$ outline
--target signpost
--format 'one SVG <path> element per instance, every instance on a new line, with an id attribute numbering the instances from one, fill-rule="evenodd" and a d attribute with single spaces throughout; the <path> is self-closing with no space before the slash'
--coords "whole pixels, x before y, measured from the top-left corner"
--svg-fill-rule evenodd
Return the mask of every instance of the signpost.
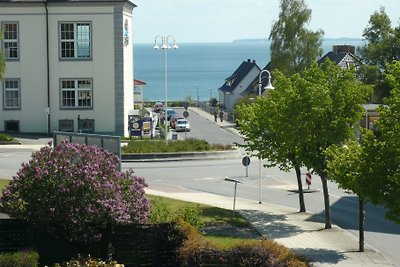
<path id="1" fill-rule="evenodd" d="M 308 191 L 310 188 L 311 182 L 312 180 L 311 173 L 308 171 L 307 170 L 306 177 L 306 183 L 308 187 Z"/>
<path id="2" fill-rule="evenodd" d="M 245 156 L 244 158 L 243 156 L 242 162 L 243 166 L 247 167 L 246 168 L 246 177 L 248 177 L 248 167 L 250 163 L 250 158 L 249 156 Z"/>
<path id="3" fill-rule="evenodd" d="M 235 179 L 229 178 L 227 177 L 223 180 L 227 181 L 236 183 L 235 184 L 234 189 L 234 200 L 233 205 L 232 218 L 234 218 L 235 214 L 235 208 L 236 198 L 236 194 L 237 184 L 240 183 L 241 183 L 241 182 Z"/>

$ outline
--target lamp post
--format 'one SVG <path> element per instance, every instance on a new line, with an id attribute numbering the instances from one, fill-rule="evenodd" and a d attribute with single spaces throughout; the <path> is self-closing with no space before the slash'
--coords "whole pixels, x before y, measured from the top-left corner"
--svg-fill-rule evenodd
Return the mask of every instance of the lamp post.
<path id="1" fill-rule="evenodd" d="M 168 123 L 167 125 L 168 120 L 167 107 L 168 107 L 167 100 L 168 79 L 167 58 L 168 60 L 167 53 L 168 49 L 177 49 L 178 45 L 176 44 L 175 37 L 171 35 L 165 36 L 157 35 L 156 37 L 155 35 L 154 45 L 154 49 L 158 50 L 159 49 L 161 48 L 165 52 L 165 97 L 164 114 L 165 134 L 165 143 L 168 144 Z M 172 48 L 169 44 L 169 39 L 171 38 L 173 39 L 173 43 Z M 161 41 L 161 47 L 158 45 L 158 41 Z"/>
<path id="2" fill-rule="evenodd" d="M 268 75 L 268 84 L 263 88 L 266 90 L 272 90 L 275 88 L 272 86 L 271 79 L 271 73 L 267 70 L 265 69 L 261 71 L 259 75 L 258 92 L 259 98 L 261 95 L 262 79 L 262 75 L 263 73 L 267 73 Z M 262 159 L 260 155 L 259 160 L 259 204 L 262 204 Z"/>
<path id="3" fill-rule="evenodd" d="M 196 107 L 199 107 L 199 86 L 197 85 L 195 85 L 196 89 L 197 96 L 197 100 Z"/>

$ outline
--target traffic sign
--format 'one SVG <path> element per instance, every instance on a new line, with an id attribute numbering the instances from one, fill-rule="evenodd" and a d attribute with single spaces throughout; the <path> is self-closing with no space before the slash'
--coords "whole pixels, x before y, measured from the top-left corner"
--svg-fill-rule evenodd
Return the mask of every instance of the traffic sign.
<path id="1" fill-rule="evenodd" d="M 247 167 L 248 165 L 249 167 L 250 161 L 250 157 L 249 156 L 245 156 L 244 158 L 243 156 L 242 162 L 243 166 Z"/>
<path id="2" fill-rule="evenodd" d="M 187 118 L 189 117 L 189 113 L 186 109 L 183 113 L 183 115 L 186 119 Z"/>

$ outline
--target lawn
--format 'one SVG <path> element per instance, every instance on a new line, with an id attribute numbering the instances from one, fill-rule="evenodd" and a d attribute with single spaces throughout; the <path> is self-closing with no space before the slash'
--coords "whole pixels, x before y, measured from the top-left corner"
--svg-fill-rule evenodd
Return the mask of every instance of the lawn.
<path id="1" fill-rule="evenodd" d="M 220 247 L 230 247 L 234 245 L 252 239 L 249 237 L 254 236 L 255 231 L 249 223 L 240 214 L 236 213 L 234 218 L 232 218 L 232 211 L 225 209 L 191 202 L 187 202 L 153 195 L 146 195 L 151 201 L 161 203 L 167 207 L 170 211 L 175 212 L 184 209 L 192 209 L 196 210 L 199 217 L 200 224 L 202 225 L 201 230 L 205 239 L 210 241 Z M 254 234 L 250 236 L 239 237 L 235 234 L 238 232 L 245 232 L 249 231 Z M 209 227 L 213 229 L 213 231 L 208 231 Z"/>
<path id="2" fill-rule="evenodd" d="M 10 180 L 1 179 L 0 177 L 0 198 L 2 195 L 2 191 L 5 186 L 9 184 Z"/>

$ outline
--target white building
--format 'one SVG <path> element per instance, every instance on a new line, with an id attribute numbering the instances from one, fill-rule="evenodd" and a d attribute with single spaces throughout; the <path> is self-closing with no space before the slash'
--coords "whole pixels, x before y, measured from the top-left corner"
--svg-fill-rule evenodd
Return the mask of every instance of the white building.
<path id="1" fill-rule="evenodd" d="M 133 73 L 133 53 L 131 28 L 132 14 L 135 5 L 128 0 L 0 0 L 0 22 L 3 29 L 3 39 L 0 45 L 7 63 L 2 85 L 0 117 L 0 131 L 10 131 L 40 133 L 49 133 L 60 130 L 104 133 L 128 136 L 128 111 L 133 109 L 133 93 L 132 89 Z"/>

